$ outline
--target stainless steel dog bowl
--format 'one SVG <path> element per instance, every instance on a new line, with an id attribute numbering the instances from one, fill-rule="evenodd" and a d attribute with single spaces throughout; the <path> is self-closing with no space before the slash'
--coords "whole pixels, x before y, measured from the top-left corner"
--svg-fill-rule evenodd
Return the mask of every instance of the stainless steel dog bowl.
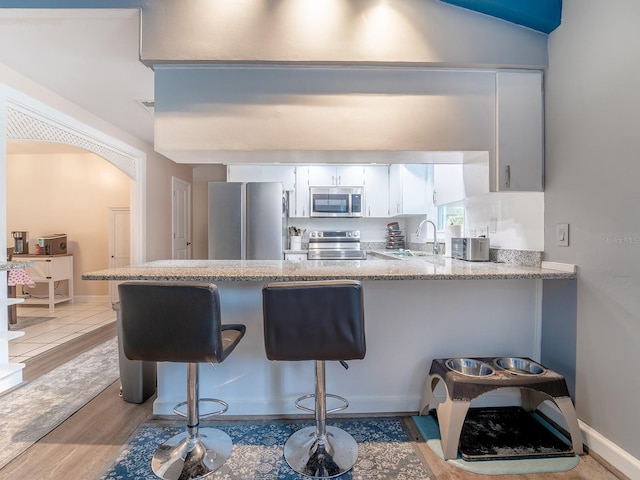
<path id="1" fill-rule="evenodd" d="M 540 365 L 530 360 L 522 358 L 512 357 L 502 357 L 494 360 L 494 363 L 500 368 L 508 371 L 514 374 L 521 375 L 540 375 L 545 373 L 546 369 Z"/>
<path id="2" fill-rule="evenodd" d="M 467 358 L 450 358 L 445 363 L 447 367 L 451 370 L 464 375 L 475 377 L 485 377 L 494 374 L 494 369 L 488 364 L 478 360 Z"/>

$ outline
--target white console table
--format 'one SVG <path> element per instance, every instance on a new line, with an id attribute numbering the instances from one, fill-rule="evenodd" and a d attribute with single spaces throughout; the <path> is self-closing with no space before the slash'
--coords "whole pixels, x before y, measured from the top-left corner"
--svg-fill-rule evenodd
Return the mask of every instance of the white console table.
<path id="1" fill-rule="evenodd" d="M 16 263 L 22 261 L 31 263 L 34 265 L 25 267 L 28 274 L 35 283 L 48 283 L 48 294 L 46 298 L 36 298 L 32 296 L 22 295 L 25 300 L 25 304 L 47 304 L 50 309 L 54 309 L 54 305 L 63 302 L 73 302 L 73 254 L 62 254 L 58 255 L 14 255 L 12 259 Z M 56 296 L 55 289 L 57 282 L 67 282 L 67 288 L 65 292 Z"/>

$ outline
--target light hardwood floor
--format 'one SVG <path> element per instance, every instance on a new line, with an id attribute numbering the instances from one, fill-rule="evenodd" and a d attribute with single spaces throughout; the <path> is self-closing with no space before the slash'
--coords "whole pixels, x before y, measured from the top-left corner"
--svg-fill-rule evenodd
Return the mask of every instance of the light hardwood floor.
<path id="1" fill-rule="evenodd" d="M 0 480 L 35 479 L 70 480 L 88 480 L 98 478 L 111 463 L 122 446 L 139 425 L 152 417 L 152 398 L 140 405 L 126 403 L 119 398 L 119 382 L 115 382 L 93 400 L 57 428 L 0 470 Z M 571 471 L 557 474 L 511 475 L 492 477 L 468 473 L 449 465 L 438 458 L 414 431 L 417 446 L 438 480 L 613 480 L 625 477 L 610 472 L 591 455 L 581 457 L 579 465 Z M 62 362 L 77 349 L 87 348 L 86 342 L 90 339 L 85 338 L 83 345 L 67 345 L 66 352 L 59 351 L 52 354 L 58 357 L 42 358 L 39 366 L 34 364 L 30 375 L 40 375 L 36 369 L 45 370 Z M 93 339 L 96 344 L 103 340 L 104 335 L 114 334 L 104 331 Z"/>

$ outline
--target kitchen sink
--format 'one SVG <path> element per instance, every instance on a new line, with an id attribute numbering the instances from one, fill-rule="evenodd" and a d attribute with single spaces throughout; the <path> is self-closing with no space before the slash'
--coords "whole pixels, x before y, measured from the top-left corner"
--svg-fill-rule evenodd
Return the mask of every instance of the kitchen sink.
<path id="1" fill-rule="evenodd" d="M 370 252 L 375 256 L 382 258 L 389 259 L 401 259 L 424 258 L 433 258 L 437 256 L 427 252 L 422 251 L 400 250 L 389 250 L 382 252 Z"/>

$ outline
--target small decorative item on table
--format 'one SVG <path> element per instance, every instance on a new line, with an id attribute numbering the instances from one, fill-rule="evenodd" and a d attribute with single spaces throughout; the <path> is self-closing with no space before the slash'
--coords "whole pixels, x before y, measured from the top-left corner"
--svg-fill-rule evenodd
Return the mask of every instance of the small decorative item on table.
<path id="1" fill-rule="evenodd" d="M 306 230 L 301 228 L 298 228 L 294 226 L 289 226 L 290 244 L 290 250 L 301 250 L 302 238 L 303 235 Z"/>

